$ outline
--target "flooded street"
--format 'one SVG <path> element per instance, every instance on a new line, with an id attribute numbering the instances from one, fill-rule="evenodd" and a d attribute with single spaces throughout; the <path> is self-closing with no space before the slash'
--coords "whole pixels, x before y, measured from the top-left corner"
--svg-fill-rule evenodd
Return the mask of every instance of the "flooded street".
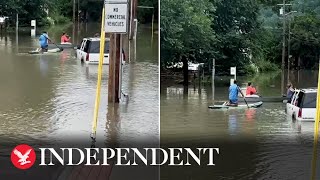
<path id="1" fill-rule="evenodd" d="M 29 55 L 25 53 L 38 47 L 38 37 L 34 38 L 30 37 L 30 32 L 19 32 L 18 40 L 15 33 L 0 36 L 0 45 L 0 75 L 1 81 L 0 92 L 0 127 L 1 143 L 17 144 L 22 143 L 60 142 L 68 138 L 75 139 L 88 140 L 89 145 L 91 141 L 90 136 L 91 132 L 96 92 L 98 65 L 86 65 L 76 60 L 74 50 L 65 49 L 62 53 L 47 55 Z M 159 136 L 159 116 L 158 45 L 158 37 L 155 33 L 151 41 L 151 27 L 141 25 L 138 30 L 137 47 L 137 60 L 123 66 L 122 87 L 123 93 L 128 95 L 129 99 L 123 98 L 115 112 L 108 112 L 107 91 L 109 66 L 104 64 L 103 69 L 100 108 L 98 122 L 97 141 L 101 143 L 109 140 L 118 142 L 135 140 L 139 140 L 148 137 L 154 142 L 158 142 Z M 96 24 L 89 25 L 80 27 L 80 32 L 75 34 L 74 42 L 79 43 L 83 37 L 92 36 L 101 28 Z M 64 29 L 55 28 L 47 30 L 49 35 L 55 42 L 59 42 L 62 31 L 66 32 L 72 37 L 72 26 Z"/>
<path id="2" fill-rule="evenodd" d="M 168 144 L 170 145 L 200 147 L 207 146 L 220 148 L 220 154 L 215 156 L 216 166 L 186 167 L 185 169 L 161 167 L 161 179 L 196 179 L 200 175 L 206 179 L 302 179 L 309 179 L 311 172 L 311 166 L 313 142 L 313 122 L 294 122 L 286 116 L 284 103 L 271 103 L 265 102 L 260 108 L 254 109 L 232 109 L 228 110 L 208 109 L 208 106 L 213 104 L 213 98 L 217 101 L 223 101 L 228 99 L 228 80 L 224 81 L 218 77 L 215 81 L 216 85 L 214 89 L 209 85 L 205 86 L 191 85 L 186 89 L 178 85 L 161 85 L 161 95 L 160 99 L 161 105 L 160 121 L 161 129 L 161 144 Z M 244 83 L 248 81 L 252 81 L 254 86 L 258 86 L 258 92 L 263 96 L 279 96 L 281 93 L 281 74 L 275 76 L 273 75 L 268 76 L 264 75 L 255 78 L 249 77 L 239 77 L 239 82 Z M 300 88 L 311 87 L 315 87 L 317 83 L 317 71 L 299 71 L 299 78 L 292 75 L 290 79 L 295 86 Z M 301 80 L 308 77 L 308 81 Z M 318 164 L 317 171 L 320 169 Z"/>

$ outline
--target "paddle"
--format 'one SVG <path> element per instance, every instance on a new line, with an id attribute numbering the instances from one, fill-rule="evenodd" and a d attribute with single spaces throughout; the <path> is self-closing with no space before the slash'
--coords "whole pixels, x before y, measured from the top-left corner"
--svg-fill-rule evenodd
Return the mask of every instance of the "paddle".
<path id="1" fill-rule="evenodd" d="M 64 49 L 55 44 L 52 40 L 47 37 L 48 40 L 60 49 L 60 51 L 64 51 L 62 50 Z"/>
<path id="2" fill-rule="evenodd" d="M 244 95 L 243 94 L 239 86 L 237 87 L 243 97 L 244 100 L 249 110 L 249 107 Z"/>

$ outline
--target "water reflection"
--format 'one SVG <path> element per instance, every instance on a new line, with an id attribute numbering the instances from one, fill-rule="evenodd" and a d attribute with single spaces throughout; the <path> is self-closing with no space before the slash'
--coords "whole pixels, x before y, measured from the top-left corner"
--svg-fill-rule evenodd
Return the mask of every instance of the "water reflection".
<path id="1" fill-rule="evenodd" d="M 40 70 L 42 77 L 43 77 L 47 76 L 48 70 L 48 60 L 49 60 L 47 56 L 41 56 L 40 54 L 39 59 Z"/>
<path id="2" fill-rule="evenodd" d="M 247 109 L 245 110 L 246 120 L 249 122 L 255 121 L 253 120 L 257 117 L 255 117 L 256 113 L 256 109 Z"/>
<path id="3" fill-rule="evenodd" d="M 106 132 L 108 132 L 108 136 L 106 138 L 106 146 L 109 147 L 119 147 L 119 129 L 121 128 L 120 124 L 121 125 L 119 113 L 119 105 L 117 104 L 115 105 L 108 105 L 108 110 L 106 122 Z"/>
<path id="4" fill-rule="evenodd" d="M 231 115 L 230 113 L 229 118 L 228 124 L 229 130 L 230 135 L 237 135 L 238 133 L 238 131 L 240 127 L 238 127 L 237 116 L 232 114 Z"/>

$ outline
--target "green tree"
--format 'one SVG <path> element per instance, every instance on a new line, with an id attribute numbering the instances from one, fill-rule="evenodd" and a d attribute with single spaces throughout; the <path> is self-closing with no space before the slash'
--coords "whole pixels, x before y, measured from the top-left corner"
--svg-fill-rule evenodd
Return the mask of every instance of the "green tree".
<path id="1" fill-rule="evenodd" d="M 305 66 L 309 67 L 313 66 L 316 62 L 318 62 L 320 51 L 320 35 L 319 31 L 320 25 L 320 21 L 318 17 L 317 17 L 315 13 L 311 13 L 313 14 L 308 14 L 301 16 L 295 17 L 293 24 L 292 35 L 292 54 L 297 58 L 295 59 L 300 59 L 301 57 L 302 62 Z"/>
<path id="2" fill-rule="evenodd" d="M 214 32 L 211 27 L 213 20 L 209 13 L 214 10 L 212 4 L 206 0 L 163 0 L 161 3 L 161 23 L 160 28 L 161 38 L 161 60 L 162 66 L 166 66 L 168 64 L 183 61 L 184 80 L 184 84 L 188 85 L 188 61 L 197 61 L 196 57 L 198 57 L 200 53 L 213 54 L 211 47 L 214 40 Z"/>
<path id="3" fill-rule="evenodd" d="M 259 4 L 254 0 L 211 0 L 216 8 L 216 11 L 212 14 L 215 19 L 212 27 L 215 32 L 219 43 L 215 44 L 215 48 L 219 53 L 216 57 L 216 62 L 219 66 L 219 70 L 227 72 L 229 71 L 230 66 L 237 66 L 237 70 L 238 69 L 243 71 L 243 67 L 249 63 L 249 57 L 250 49 L 252 44 L 252 40 L 251 36 L 255 33 L 255 30 L 259 28 L 259 24 L 257 19 L 259 10 Z"/>

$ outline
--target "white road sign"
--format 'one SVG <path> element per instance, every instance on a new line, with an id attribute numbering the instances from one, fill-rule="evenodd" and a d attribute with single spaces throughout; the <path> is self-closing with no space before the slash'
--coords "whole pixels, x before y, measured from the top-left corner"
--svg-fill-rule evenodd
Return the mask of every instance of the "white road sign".
<path id="1" fill-rule="evenodd" d="M 34 26 L 32 27 L 36 26 L 36 20 L 31 20 L 31 26 Z"/>
<path id="2" fill-rule="evenodd" d="M 105 4 L 114 3 L 128 3 L 128 0 L 105 0 L 105 2 L 104 0 Z"/>
<path id="3" fill-rule="evenodd" d="M 236 67 L 232 67 L 230 68 L 231 74 L 231 75 L 235 75 L 236 73 Z"/>
<path id="4" fill-rule="evenodd" d="M 127 29 L 128 11 L 128 4 L 105 4 L 105 32 L 108 33 L 127 33 Z"/>

